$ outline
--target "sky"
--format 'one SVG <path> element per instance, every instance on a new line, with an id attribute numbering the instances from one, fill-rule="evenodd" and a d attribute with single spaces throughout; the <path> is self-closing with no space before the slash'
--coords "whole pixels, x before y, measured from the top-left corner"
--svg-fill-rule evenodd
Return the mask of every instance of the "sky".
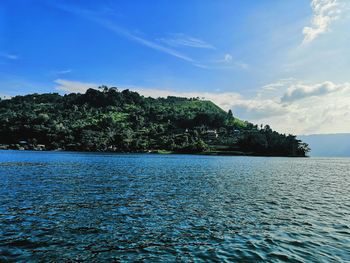
<path id="1" fill-rule="evenodd" d="M 274 129 L 282 133 L 305 134 L 342 133 L 350 131 L 350 0 L 220 0 L 180 0 L 176 1 L 164 0 L 97 1 L 33 0 L 2 0 L 0 4 L 0 97 L 4 98 L 31 93 L 57 92 L 61 94 L 76 92 L 84 93 L 86 89 L 105 85 L 134 90 L 146 96 L 158 97 L 171 95 L 189 97 L 198 97 L 211 100 L 226 110 L 232 109 L 234 116 L 258 124 L 268 124 Z"/>

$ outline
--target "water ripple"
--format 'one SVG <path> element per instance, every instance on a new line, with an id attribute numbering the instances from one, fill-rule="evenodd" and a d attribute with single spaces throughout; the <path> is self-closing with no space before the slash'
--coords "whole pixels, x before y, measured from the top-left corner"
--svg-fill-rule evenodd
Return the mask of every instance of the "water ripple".
<path id="1" fill-rule="evenodd" d="M 0 151 L 0 261 L 75 261 L 98 262 L 102 261 L 181 262 L 346 262 L 350 262 L 350 159 L 323 159 L 224 157 L 177 155 L 162 156 L 154 155 L 115 155 L 107 154 L 6 152 Z"/>

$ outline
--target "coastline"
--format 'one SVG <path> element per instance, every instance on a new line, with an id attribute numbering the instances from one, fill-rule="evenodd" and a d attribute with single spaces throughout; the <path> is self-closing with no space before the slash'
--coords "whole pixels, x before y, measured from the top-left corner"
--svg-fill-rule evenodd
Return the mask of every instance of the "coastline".
<path id="1" fill-rule="evenodd" d="M 264 154 L 252 152 L 232 151 L 216 151 L 218 150 L 200 152 L 180 151 L 171 151 L 158 149 L 158 150 L 133 151 L 90 151 L 76 150 L 68 149 L 70 150 L 60 149 L 17 149 L 9 148 L 5 149 L 0 147 L 0 151 L 15 151 L 24 152 L 28 151 L 37 152 L 70 152 L 74 153 L 75 152 L 80 153 L 97 153 L 120 154 L 140 154 L 163 155 L 171 155 L 175 154 L 194 155 L 217 156 L 236 156 L 259 157 L 278 157 L 307 158 L 310 156 L 286 155 L 276 155 L 268 153 Z"/>

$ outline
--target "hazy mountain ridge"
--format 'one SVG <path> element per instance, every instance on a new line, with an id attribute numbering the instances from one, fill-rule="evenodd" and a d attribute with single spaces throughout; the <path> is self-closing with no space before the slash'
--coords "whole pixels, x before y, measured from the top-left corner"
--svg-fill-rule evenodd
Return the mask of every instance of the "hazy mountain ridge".
<path id="1" fill-rule="evenodd" d="M 350 133 L 341 133 L 337 134 L 323 134 L 301 135 L 297 137 L 307 143 L 308 143 L 311 149 L 310 156 L 321 157 L 350 157 Z"/>

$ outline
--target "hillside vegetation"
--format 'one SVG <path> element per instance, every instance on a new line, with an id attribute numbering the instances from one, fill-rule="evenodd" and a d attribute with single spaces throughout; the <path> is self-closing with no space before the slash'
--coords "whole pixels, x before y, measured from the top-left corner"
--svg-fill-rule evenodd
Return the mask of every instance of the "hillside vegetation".
<path id="1" fill-rule="evenodd" d="M 85 94 L 70 94 L 62 96 L 56 93 L 50 94 L 34 94 L 23 96 L 17 96 L 7 100 L 0 101 L 0 147 L 4 149 L 18 149 L 92 151 L 130 152 L 170 152 L 220 154 L 240 154 L 278 156 L 305 156 L 308 151 L 308 147 L 294 136 L 280 134 L 272 130 L 269 126 L 261 127 L 235 118 L 231 111 L 226 112 L 212 102 L 191 98 L 170 97 L 157 99 L 144 97 L 135 92 L 124 90 L 120 92 L 115 88 L 108 88 L 104 86 L 98 90 L 92 89 L 87 90 Z"/>

